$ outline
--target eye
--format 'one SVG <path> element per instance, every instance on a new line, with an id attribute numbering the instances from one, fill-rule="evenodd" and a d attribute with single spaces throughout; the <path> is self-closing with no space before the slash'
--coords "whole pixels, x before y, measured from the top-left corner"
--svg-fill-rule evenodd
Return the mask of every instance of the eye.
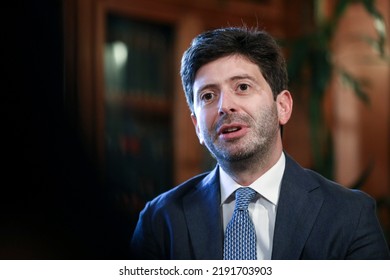
<path id="1" fill-rule="evenodd" d="M 205 92 L 207 93 L 202 94 L 200 98 L 202 101 L 207 102 L 211 101 L 212 100 L 214 96 L 213 93 L 209 92 Z"/>
<path id="2" fill-rule="evenodd" d="M 247 91 L 249 89 L 249 85 L 247 84 L 239 84 L 238 89 L 238 90 L 243 91 Z"/>

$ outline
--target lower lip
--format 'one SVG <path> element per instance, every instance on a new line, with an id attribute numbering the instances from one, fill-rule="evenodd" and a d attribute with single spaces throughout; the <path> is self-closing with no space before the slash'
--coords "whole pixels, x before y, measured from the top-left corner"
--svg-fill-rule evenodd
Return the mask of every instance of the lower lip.
<path id="1" fill-rule="evenodd" d="M 225 141 L 234 140 L 235 140 L 244 136 L 247 132 L 247 128 L 243 127 L 241 129 L 236 131 L 223 134 L 221 134 L 220 133 L 219 138 Z"/>

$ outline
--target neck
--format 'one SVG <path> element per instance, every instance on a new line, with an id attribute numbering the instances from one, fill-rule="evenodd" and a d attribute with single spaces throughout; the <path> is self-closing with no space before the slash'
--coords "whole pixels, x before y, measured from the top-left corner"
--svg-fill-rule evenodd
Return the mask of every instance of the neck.
<path id="1" fill-rule="evenodd" d="M 261 154 L 257 154 L 249 158 L 235 162 L 219 161 L 219 163 L 223 170 L 235 181 L 239 184 L 243 186 L 247 186 L 251 184 L 268 171 L 271 167 L 275 165 L 279 159 L 283 150 L 281 145 L 272 149 L 267 153 Z"/>

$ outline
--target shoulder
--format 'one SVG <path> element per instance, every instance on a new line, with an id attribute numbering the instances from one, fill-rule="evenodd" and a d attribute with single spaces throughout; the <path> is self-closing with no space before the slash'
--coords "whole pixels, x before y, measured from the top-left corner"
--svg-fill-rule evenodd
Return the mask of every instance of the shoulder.
<path id="1" fill-rule="evenodd" d="M 375 203 L 373 198 L 366 193 L 360 190 L 354 189 L 349 188 L 326 178 L 313 170 L 305 169 L 306 173 L 317 182 L 323 194 L 336 202 L 348 203 L 353 204 L 358 204 L 367 206 L 372 205 Z"/>
<path id="2" fill-rule="evenodd" d="M 210 177 L 215 176 L 214 171 L 210 172 L 203 173 L 193 177 L 177 186 L 159 195 L 152 200 L 147 203 L 143 211 L 149 211 L 156 212 L 167 211 L 170 209 L 180 207 L 184 198 L 185 197 L 191 194 L 203 186 L 205 181 Z"/>
<path id="3" fill-rule="evenodd" d="M 311 190 L 320 192 L 326 200 L 327 198 L 331 203 L 337 204 L 339 203 L 346 204 L 346 206 L 350 206 L 363 205 L 367 207 L 375 205 L 374 199 L 366 193 L 362 191 L 354 189 L 351 189 L 325 177 L 313 170 L 302 167 L 290 157 L 286 156 L 287 160 L 286 165 L 286 173 L 287 178 L 293 178 L 296 184 L 306 187 L 309 191 Z"/>

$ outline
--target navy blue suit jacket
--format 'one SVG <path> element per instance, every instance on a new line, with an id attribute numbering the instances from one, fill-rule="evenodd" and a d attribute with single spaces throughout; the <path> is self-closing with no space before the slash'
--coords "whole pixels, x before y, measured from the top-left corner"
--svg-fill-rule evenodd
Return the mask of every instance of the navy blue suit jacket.
<path id="1" fill-rule="evenodd" d="M 389 251 L 376 215 L 375 204 L 374 200 L 363 192 L 344 188 L 314 172 L 301 167 L 287 155 L 286 166 L 281 185 L 280 196 L 278 203 L 273 243 L 272 259 L 389 259 Z M 131 245 L 134 259 L 222 259 L 223 237 L 223 230 L 221 214 L 219 178 L 218 167 L 211 172 L 197 176 L 169 191 L 162 194 L 147 204 L 141 213 L 132 240 Z"/>

